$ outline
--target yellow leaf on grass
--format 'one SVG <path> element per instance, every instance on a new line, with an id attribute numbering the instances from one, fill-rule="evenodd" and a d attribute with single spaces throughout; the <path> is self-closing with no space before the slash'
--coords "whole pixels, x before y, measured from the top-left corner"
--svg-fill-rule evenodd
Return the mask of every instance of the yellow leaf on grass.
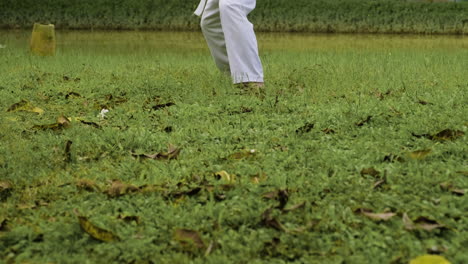
<path id="1" fill-rule="evenodd" d="M 410 158 L 415 160 L 419 160 L 423 159 L 429 155 L 432 151 L 431 149 L 428 149 L 424 150 L 420 150 L 412 152 L 411 152 L 408 154 Z"/>
<path id="2" fill-rule="evenodd" d="M 424 255 L 419 257 L 418 257 L 410 261 L 410 264 L 450 264 L 450 262 L 448 260 L 441 256 L 437 255 Z"/>
<path id="3" fill-rule="evenodd" d="M 80 225 L 84 232 L 85 232 L 95 239 L 100 240 L 98 241 L 109 242 L 116 241 L 120 240 L 118 236 L 117 236 L 111 232 L 104 229 L 98 227 L 91 223 L 87 217 L 82 216 L 78 216 L 79 222 Z"/>
<path id="4" fill-rule="evenodd" d="M 7 110 L 7 112 L 20 112 L 18 111 L 30 112 L 39 114 L 43 114 L 44 112 L 45 111 L 40 108 L 36 107 L 26 100 L 21 100 L 21 101 L 10 106 Z"/>
<path id="5" fill-rule="evenodd" d="M 219 180 L 223 180 L 229 182 L 234 182 L 236 181 L 236 177 L 235 175 L 231 175 L 227 172 L 223 170 L 215 173 L 215 178 Z"/>

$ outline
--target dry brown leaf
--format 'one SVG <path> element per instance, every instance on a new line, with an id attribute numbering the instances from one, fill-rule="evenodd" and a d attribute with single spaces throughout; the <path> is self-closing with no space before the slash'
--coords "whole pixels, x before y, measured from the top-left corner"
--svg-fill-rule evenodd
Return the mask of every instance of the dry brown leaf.
<path id="1" fill-rule="evenodd" d="M 287 230 L 276 218 L 271 215 L 272 211 L 273 208 L 269 208 L 262 213 L 261 218 L 261 223 L 265 226 L 273 228 L 279 231 L 287 231 Z"/>
<path id="2" fill-rule="evenodd" d="M 70 127 L 71 123 L 69 119 L 66 117 L 62 115 L 57 118 L 57 122 L 52 124 L 40 125 L 35 125 L 34 124 L 33 129 L 42 130 L 53 130 L 55 131 L 62 130 L 62 129 Z"/>
<path id="3" fill-rule="evenodd" d="M 66 117 L 64 115 L 60 115 L 57 119 L 57 123 L 65 127 L 66 127 L 70 125 L 70 120 Z"/>
<path id="4" fill-rule="evenodd" d="M 174 239 L 180 243 L 184 248 L 189 248 L 187 249 L 195 248 L 201 250 L 205 249 L 206 247 L 199 233 L 196 231 L 188 229 L 176 229 L 174 233 Z"/>
<path id="5" fill-rule="evenodd" d="M 97 191 L 99 191 L 99 188 L 94 181 L 87 179 L 79 179 L 76 183 L 76 187 L 80 190 L 84 190 L 92 192 Z"/>
<path id="6" fill-rule="evenodd" d="M 373 220 L 378 221 L 387 221 L 391 219 L 392 217 L 396 215 L 396 213 L 389 212 L 379 213 L 374 213 L 372 210 L 363 208 L 358 208 L 360 209 L 355 210 L 355 212 L 363 215 Z"/>
<path id="7" fill-rule="evenodd" d="M 380 172 L 374 168 L 372 167 L 369 168 L 365 168 L 360 171 L 361 175 L 369 175 L 373 177 L 376 177 L 380 175 Z"/>
<path id="8" fill-rule="evenodd" d="M 431 105 L 433 104 L 426 101 L 419 99 L 417 103 L 421 104 L 422 105 Z"/>
<path id="9" fill-rule="evenodd" d="M 275 208 L 281 209 L 280 210 L 284 209 L 284 208 L 287 203 L 289 199 L 289 193 L 287 189 L 279 189 L 281 190 L 277 190 L 266 193 L 262 195 L 263 198 L 275 200 L 279 201 L 279 205 Z"/>
<path id="10" fill-rule="evenodd" d="M 323 133 L 328 134 L 334 134 L 335 132 L 336 131 L 330 128 L 326 128 L 322 130 Z"/>
<path id="11" fill-rule="evenodd" d="M 414 221 L 410 219 L 406 213 L 404 213 L 403 216 L 403 222 L 405 229 L 410 230 L 420 230 L 431 231 L 435 229 L 438 229 L 446 227 L 436 221 L 429 219 L 425 217 L 419 217 L 415 220 Z"/>
<path id="12" fill-rule="evenodd" d="M 140 189 L 133 185 L 124 183 L 118 180 L 114 180 L 111 185 L 109 189 L 106 192 L 109 197 L 118 197 L 127 194 L 139 191 L 139 190 Z"/>
<path id="13" fill-rule="evenodd" d="M 464 132 L 462 131 L 457 130 L 445 129 L 433 135 L 431 139 L 434 140 L 442 141 L 455 140 L 463 136 L 464 136 Z"/>
<path id="14" fill-rule="evenodd" d="M 383 160 L 385 162 L 394 162 L 396 161 L 401 162 L 405 162 L 405 160 L 401 157 L 397 155 L 391 154 L 389 154 L 385 156 Z"/>
<path id="15" fill-rule="evenodd" d="M 172 102 L 168 102 L 170 103 L 160 104 L 156 105 L 151 108 L 154 110 L 159 110 L 165 108 L 170 107 L 175 105 L 176 104 Z"/>
<path id="16" fill-rule="evenodd" d="M 304 201 L 302 202 L 287 208 L 285 208 L 281 211 L 286 212 L 290 212 L 298 209 L 302 209 L 305 208 L 306 202 L 307 201 Z"/>
<path id="17" fill-rule="evenodd" d="M 6 218 L 0 217 L 0 231 L 7 231 L 8 229 L 8 223 L 10 221 Z"/>
<path id="18" fill-rule="evenodd" d="M 0 181 L 0 201 L 4 201 L 9 197 L 11 196 L 13 190 L 13 186 L 10 182 L 6 181 Z"/>
<path id="19" fill-rule="evenodd" d="M 356 123 L 355 125 L 359 127 L 363 126 L 365 124 L 370 122 L 373 117 L 374 116 L 369 116 L 371 115 L 367 116 L 367 118 L 361 121 Z"/>
<path id="20" fill-rule="evenodd" d="M 119 214 L 117 218 L 126 222 L 132 222 L 132 221 L 136 223 L 136 224 L 140 224 L 141 219 L 139 218 L 141 217 L 137 216 L 129 215 Z"/>
<path id="21" fill-rule="evenodd" d="M 69 140 L 68 139 L 65 145 L 65 162 L 69 163 L 70 162 L 72 161 L 71 152 L 71 146 L 73 142 Z"/>
<path id="22" fill-rule="evenodd" d="M 306 123 L 301 127 L 296 130 L 296 133 L 299 134 L 304 134 L 309 132 L 313 129 L 315 125 L 312 123 L 308 123 L 308 122 Z"/>
<path id="23" fill-rule="evenodd" d="M 131 154 L 135 157 L 152 159 L 157 160 L 169 160 L 176 159 L 180 153 L 181 149 L 176 147 L 175 146 L 170 144 L 167 152 L 162 152 L 154 154 L 137 154 L 133 153 Z"/>
<path id="24" fill-rule="evenodd" d="M 448 191 L 456 195 L 463 196 L 465 194 L 465 190 L 458 188 L 454 187 L 452 183 L 446 182 L 442 183 L 441 182 L 440 186 L 442 190 Z"/>

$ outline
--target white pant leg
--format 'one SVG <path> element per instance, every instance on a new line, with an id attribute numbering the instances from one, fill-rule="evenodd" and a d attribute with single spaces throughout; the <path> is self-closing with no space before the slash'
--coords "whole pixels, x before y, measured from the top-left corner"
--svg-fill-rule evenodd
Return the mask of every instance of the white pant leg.
<path id="1" fill-rule="evenodd" d="M 263 68 L 258 53 L 258 46 L 252 24 L 248 21 L 247 16 L 255 7 L 257 0 L 208 0 L 202 18 L 202 29 L 210 49 L 211 53 L 215 60 L 216 64 L 221 70 L 230 72 L 234 83 L 251 82 L 263 82 Z"/>
<path id="2" fill-rule="evenodd" d="M 221 71 L 229 73 L 230 71 L 228 56 L 226 48 L 225 37 L 222 29 L 220 15 L 219 4 L 219 0 L 208 0 L 205 7 L 201 20 L 201 27 L 211 53 L 214 59 L 217 66 Z"/>
<path id="3" fill-rule="evenodd" d="M 247 19 L 247 15 L 256 7 L 256 0 L 220 0 L 220 13 L 222 26 L 225 38 L 231 73 L 234 83 L 249 82 L 263 82 L 263 70 L 258 51 L 258 46 L 252 23 Z"/>

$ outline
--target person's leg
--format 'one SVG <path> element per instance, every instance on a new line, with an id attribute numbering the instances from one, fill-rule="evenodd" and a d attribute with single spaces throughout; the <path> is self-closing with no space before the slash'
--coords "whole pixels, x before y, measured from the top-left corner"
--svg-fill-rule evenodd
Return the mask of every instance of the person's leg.
<path id="1" fill-rule="evenodd" d="M 221 71 L 229 73 L 230 69 L 228 55 L 226 48 L 225 38 L 221 24 L 219 5 L 219 0 L 208 0 L 202 15 L 201 22 L 201 27 L 211 53 L 214 59 L 217 66 Z"/>
<path id="2" fill-rule="evenodd" d="M 258 46 L 252 23 L 247 19 L 247 15 L 255 8 L 256 0 L 219 0 L 219 6 L 222 30 L 224 32 L 225 44 L 227 48 L 227 55 L 230 67 L 230 70 L 234 83 L 263 83 L 263 70 L 258 51 Z"/>

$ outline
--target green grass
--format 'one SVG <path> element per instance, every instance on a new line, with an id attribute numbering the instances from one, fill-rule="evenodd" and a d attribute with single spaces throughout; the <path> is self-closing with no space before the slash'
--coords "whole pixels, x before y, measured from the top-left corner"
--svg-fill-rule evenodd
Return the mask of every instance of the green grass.
<path id="1" fill-rule="evenodd" d="M 2 32 L 0 73 L 0 195 L 0 258 L 7 263 L 380 263 L 407 263 L 411 259 L 435 249 L 453 263 L 468 262 L 468 196 L 452 193 L 453 189 L 468 190 L 467 135 L 454 140 L 436 141 L 411 135 L 434 134 L 446 128 L 467 133 L 468 50 L 466 38 L 397 36 L 260 35 L 259 40 L 266 75 L 267 87 L 265 99 L 238 93 L 227 77 L 218 73 L 199 33 L 58 33 L 58 54 L 54 57 L 31 57 L 27 51 L 27 34 L 22 32 Z M 81 230 L 76 213 L 88 217 L 93 224 L 120 236 L 120 242 L 98 242 Z M 431 231 L 406 229 L 402 219 L 406 213 L 413 220 L 423 216 L 446 226 Z M 179 158 L 168 161 L 134 158 L 131 153 L 152 154 L 167 150 L 168 143 L 182 148 Z M 105 195 L 113 179 L 137 186 L 151 186 L 119 197 Z M 305 207 L 283 213 L 276 200 L 263 198 L 264 193 L 285 189 L 288 194 L 275 198 L 283 201 L 288 197 L 286 208 L 305 202 Z M 376 222 L 354 211 L 360 208 L 397 213 L 388 221 Z M 57 131 L 34 129 L 35 125 L 52 124 L 60 114 L 72 118 L 71 126 Z M 22 99 L 44 110 L 43 115 L 6 110 Z M 197 231 L 205 245 L 187 237 L 184 245 L 174 233 L 181 228 Z M 410 159 L 409 152 L 432 149 L 428 156 L 419 160 Z M 231 182 L 213 175 L 223 170 L 237 177 Z M 231 154 L 255 149 L 257 154 L 235 159 Z M 361 175 L 362 169 L 372 167 L 381 172 L 378 176 Z M 87 191 L 77 186 L 84 178 L 95 191 Z M 400 156 L 405 162 L 385 161 L 388 155 Z M 104 106 L 110 110 L 104 120 L 97 116 Z M 156 110 L 151 107 L 170 102 L 176 105 Z M 100 128 L 81 123 L 78 119 L 96 123 Z M 273 228 L 279 221 L 286 231 Z M 383 179 L 387 180 L 375 189 L 374 184 Z M 128 215 L 140 221 L 124 221 Z M 69 152 L 65 150 L 68 141 L 72 142 Z M 315 124 L 307 133 L 306 124 Z M 369 115 L 372 119 L 359 126 Z M 257 176 L 260 183 L 251 182 Z M 331 128 L 335 133 L 324 133 Z"/>

